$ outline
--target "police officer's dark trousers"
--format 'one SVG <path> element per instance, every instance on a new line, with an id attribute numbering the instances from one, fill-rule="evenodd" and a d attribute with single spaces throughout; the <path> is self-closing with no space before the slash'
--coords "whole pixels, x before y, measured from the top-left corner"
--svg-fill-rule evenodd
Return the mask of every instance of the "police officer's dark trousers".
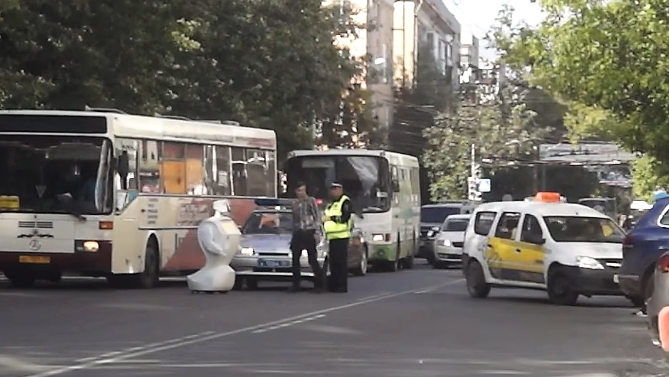
<path id="1" fill-rule="evenodd" d="M 329 242 L 329 256 L 330 278 L 328 282 L 328 290 L 335 292 L 347 292 L 348 288 L 347 284 L 348 280 L 348 252 L 349 238 L 343 238 L 339 239 L 331 239 Z"/>
<path id="2" fill-rule="evenodd" d="M 301 259 L 302 250 L 307 250 L 309 264 L 314 274 L 314 283 L 315 287 L 319 288 L 323 287 L 324 278 L 321 267 L 318 262 L 317 258 L 317 254 L 315 234 L 315 230 L 298 230 L 293 233 L 293 236 L 291 241 L 292 263 L 292 270 L 293 276 L 292 281 L 294 289 L 299 289 L 301 282 L 300 257 Z"/>

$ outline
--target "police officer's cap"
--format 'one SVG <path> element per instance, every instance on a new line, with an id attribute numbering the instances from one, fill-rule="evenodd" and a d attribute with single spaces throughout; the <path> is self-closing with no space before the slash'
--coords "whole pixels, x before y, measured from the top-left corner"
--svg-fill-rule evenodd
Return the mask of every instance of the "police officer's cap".
<path id="1" fill-rule="evenodd" d="M 343 188 L 343 185 L 337 182 L 332 182 L 330 186 L 330 189 L 341 188 Z"/>

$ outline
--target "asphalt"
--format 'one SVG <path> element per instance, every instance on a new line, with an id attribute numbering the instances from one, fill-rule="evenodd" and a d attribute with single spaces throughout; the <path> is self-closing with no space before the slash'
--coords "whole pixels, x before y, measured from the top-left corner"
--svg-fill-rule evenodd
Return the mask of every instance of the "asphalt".
<path id="1" fill-rule="evenodd" d="M 494 289 L 487 300 L 472 299 L 467 295 L 460 270 L 433 270 L 423 265 L 414 269 L 390 273 L 376 273 L 350 279 L 348 294 L 286 294 L 275 284 L 256 291 L 236 291 L 225 294 L 190 294 L 182 279 L 166 281 L 155 291 L 110 290 L 103 281 L 75 279 L 25 290 L 13 289 L 0 282 L 0 377 L 199 377 L 287 375 L 296 376 L 398 377 L 497 376 L 501 375 L 551 377 L 669 376 L 669 365 L 664 354 L 651 344 L 642 318 L 632 315 L 634 309 L 620 297 L 581 298 L 577 307 L 560 307 L 549 304 L 543 292 Z"/>

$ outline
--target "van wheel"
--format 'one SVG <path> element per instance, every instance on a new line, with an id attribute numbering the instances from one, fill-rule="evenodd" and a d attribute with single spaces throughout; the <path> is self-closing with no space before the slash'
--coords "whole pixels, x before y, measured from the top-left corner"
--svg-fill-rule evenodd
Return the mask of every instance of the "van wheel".
<path id="1" fill-rule="evenodd" d="M 257 290 L 258 288 L 258 280 L 254 278 L 246 278 L 245 281 L 247 289 L 252 290 Z"/>
<path id="2" fill-rule="evenodd" d="M 547 290 L 550 302 L 557 305 L 570 306 L 574 305 L 578 299 L 579 293 L 573 290 L 572 285 L 570 281 L 565 274 L 559 271 L 551 273 L 548 280 Z"/>
<path id="3" fill-rule="evenodd" d="M 160 262 L 159 261 L 157 247 L 154 242 L 150 241 L 146 245 L 145 256 L 144 271 L 141 273 L 134 276 L 134 286 L 143 289 L 148 289 L 156 287 L 158 285 L 159 281 Z"/>
<path id="4" fill-rule="evenodd" d="M 466 283 L 468 291 L 471 297 L 478 298 L 485 298 L 489 295 L 491 288 L 490 284 L 485 281 L 485 276 L 482 267 L 478 261 L 472 260 L 467 267 L 466 278 Z"/>

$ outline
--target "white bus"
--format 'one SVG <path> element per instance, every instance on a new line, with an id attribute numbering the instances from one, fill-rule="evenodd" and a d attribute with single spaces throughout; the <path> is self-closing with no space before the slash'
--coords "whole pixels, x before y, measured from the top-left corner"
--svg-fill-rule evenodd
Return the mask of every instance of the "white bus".
<path id="1" fill-rule="evenodd" d="M 402 268 L 412 268 L 418 246 L 420 233 L 420 203 L 419 163 L 416 157 L 390 152 L 378 150 L 348 149 L 339 149 L 324 151 L 294 151 L 289 153 L 285 168 L 288 179 L 287 195 L 293 195 L 296 183 L 301 181 L 305 183 L 311 195 L 324 201 L 328 200 L 328 187 L 331 182 L 336 181 L 342 184 L 345 192 L 351 199 L 356 212 L 354 219 L 355 226 L 362 231 L 368 254 L 368 260 L 373 267 L 393 271 Z"/>
<path id="2" fill-rule="evenodd" d="M 31 285 L 36 280 L 58 281 L 64 273 L 108 278 L 110 283 L 147 288 L 154 287 L 161 274 L 178 275 L 199 269 L 205 263 L 196 238 L 196 228 L 200 221 L 212 214 L 212 202 L 226 198 L 234 220 L 241 225 L 255 208 L 252 197 L 276 197 L 276 137 L 274 131 L 243 127 L 233 122 L 219 123 L 162 117 L 135 116 L 103 109 L 88 111 L 0 111 L 0 270 L 16 285 Z"/>

